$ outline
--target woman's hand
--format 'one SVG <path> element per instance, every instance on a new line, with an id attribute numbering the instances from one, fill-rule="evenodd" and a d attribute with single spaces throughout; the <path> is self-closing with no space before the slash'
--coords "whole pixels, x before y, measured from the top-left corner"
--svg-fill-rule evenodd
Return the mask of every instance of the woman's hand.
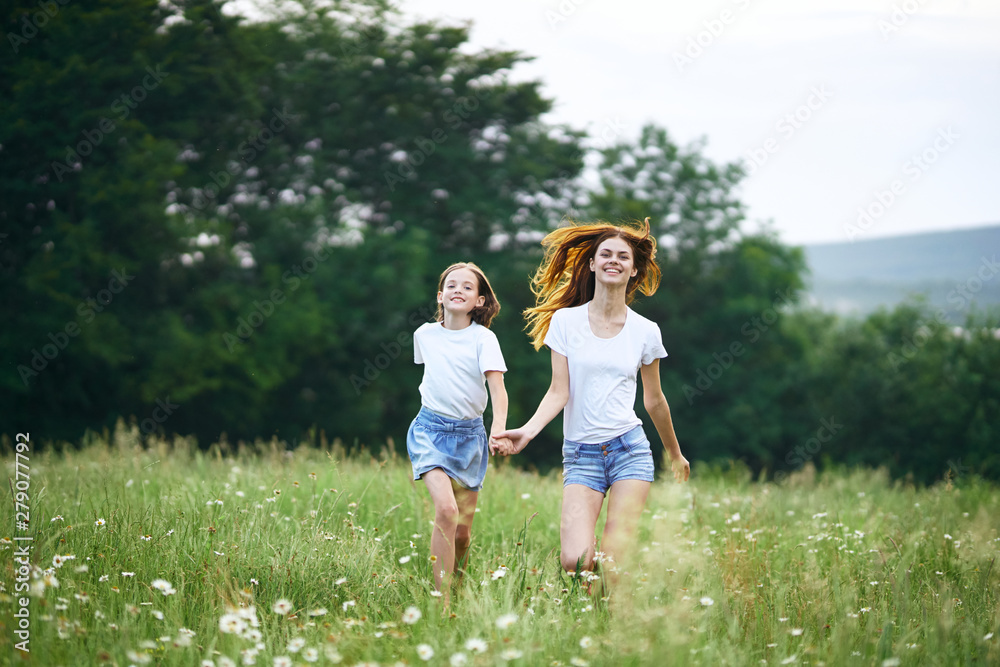
<path id="1" fill-rule="evenodd" d="M 523 450 L 532 438 L 523 427 L 518 429 L 508 430 L 497 434 L 493 438 L 498 444 L 497 451 L 503 455 L 513 455 L 518 453 Z"/>
<path id="2" fill-rule="evenodd" d="M 671 459 L 671 466 L 676 483 L 686 482 L 689 478 L 690 472 L 690 465 L 687 459 L 682 454 L 678 453 L 677 456 Z"/>

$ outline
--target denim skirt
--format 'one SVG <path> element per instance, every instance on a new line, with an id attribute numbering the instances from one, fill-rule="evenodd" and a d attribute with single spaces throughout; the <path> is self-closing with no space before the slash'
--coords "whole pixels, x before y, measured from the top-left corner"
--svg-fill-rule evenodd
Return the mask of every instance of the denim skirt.
<path id="1" fill-rule="evenodd" d="M 438 467 L 463 487 L 472 491 L 479 491 L 482 487 L 489 460 L 488 438 L 481 417 L 467 420 L 456 420 L 436 413 L 423 406 L 409 428 L 407 435 L 407 451 L 411 461 L 414 480 L 420 479 L 427 472 Z"/>

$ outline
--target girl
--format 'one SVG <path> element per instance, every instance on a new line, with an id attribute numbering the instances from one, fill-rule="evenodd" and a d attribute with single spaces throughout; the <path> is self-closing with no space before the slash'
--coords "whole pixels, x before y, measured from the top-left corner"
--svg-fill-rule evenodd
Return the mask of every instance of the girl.
<path id="1" fill-rule="evenodd" d="M 531 283 L 537 304 L 525 312 L 535 350 L 546 344 L 551 349 L 552 381 L 534 416 L 521 428 L 498 433 L 497 438 L 508 438 L 511 444 L 497 442 L 501 454 L 519 453 L 559 412 L 564 409 L 564 488 L 561 523 L 561 565 L 567 571 L 592 570 L 595 557 L 595 529 L 605 496 L 609 495 L 606 525 L 600 545 L 608 560 L 627 556 L 653 477 L 654 466 L 650 444 L 634 411 L 637 374 L 641 373 L 644 403 L 669 457 L 676 481 L 687 481 L 691 466 L 682 454 L 673 429 L 669 407 L 660 387 L 659 359 L 666 356 L 658 326 L 627 307 L 637 291 L 651 296 L 659 285 L 660 271 L 654 260 L 656 245 L 647 220 L 639 227 L 620 227 L 608 224 L 573 225 L 553 231 L 542 240 L 545 256 Z"/>
<path id="2" fill-rule="evenodd" d="M 424 365 L 424 376 L 419 388 L 422 406 L 407 433 L 407 447 L 415 480 L 424 479 L 435 508 L 435 518 L 431 541 L 432 566 L 436 589 L 445 589 L 447 605 L 447 586 L 458 564 L 461 569 L 471 541 L 471 530 L 477 498 L 485 477 L 489 455 L 498 446 L 509 446 L 509 442 L 499 438 L 496 445 L 489 443 L 484 429 L 482 415 L 487 403 L 487 383 L 493 403 L 492 433 L 498 434 L 505 429 L 508 401 L 503 379 L 506 366 L 495 334 L 487 328 L 501 308 L 486 277 L 479 267 L 471 263 L 455 263 L 441 274 L 438 285 L 436 322 L 423 324 L 414 334 L 414 361 Z"/>

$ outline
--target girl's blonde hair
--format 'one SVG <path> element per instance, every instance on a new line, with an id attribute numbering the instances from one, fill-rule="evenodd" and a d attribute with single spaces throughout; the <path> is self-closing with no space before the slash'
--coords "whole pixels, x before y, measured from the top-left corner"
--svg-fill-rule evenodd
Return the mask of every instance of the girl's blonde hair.
<path id="1" fill-rule="evenodd" d="M 479 295 L 486 297 L 483 305 L 473 309 L 470 314 L 472 321 L 476 322 L 483 326 L 488 328 L 493 320 L 499 312 L 501 307 L 489 282 L 482 269 L 472 262 L 459 262 L 451 265 L 441 274 L 438 284 L 438 292 L 442 292 L 448 274 L 458 269 L 467 269 L 473 272 L 477 278 Z M 444 317 L 442 304 L 438 303 L 435 320 L 442 322 Z"/>
<path id="2" fill-rule="evenodd" d="M 660 284 L 661 272 L 655 261 L 656 241 L 651 234 L 648 216 L 642 223 L 615 225 L 608 223 L 582 224 L 574 223 L 549 233 L 541 242 L 545 250 L 543 259 L 532 280 L 531 287 L 536 299 L 536 305 L 524 311 L 529 336 L 536 351 L 542 347 L 553 313 L 559 309 L 583 305 L 594 298 L 596 277 L 590 269 L 590 259 L 595 257 L 600 244 L 611 238 L 621 238 L 631 246 L 636 274 L 629 281 L 626 288 L 626 304 L 631 303 L 637 290 L 647 296 L 654 294 Z"/>

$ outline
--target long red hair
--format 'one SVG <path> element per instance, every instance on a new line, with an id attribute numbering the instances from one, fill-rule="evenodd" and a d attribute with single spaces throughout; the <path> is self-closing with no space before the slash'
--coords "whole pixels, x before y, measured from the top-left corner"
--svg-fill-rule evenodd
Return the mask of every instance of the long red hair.
<path id="1" fill-rule="evenodd" d="M 543 259 L 532 280 L 531 287 L 536 299 L 536 305 L 524 311 L 529 336 L 535 349 L 541 348 L 549 327 L 553 313 L 559 309 L 583 305 L 594 298 L 596 278 L 590 268 L 590 259 L 594 258 L 600 244 L 610 238 L 622 238 L 631 248 L 637 273 L 629 281 L 626 288 L 626 304 L 631 304 L 637 290 L 647 296 L 654 294 L 660 284 L 661 272 L 655 261 L 656 241 L 651 232 L 648 217 L 641 223 L 615 225 L 608 223 L 581 224 L 575 223 L 551 232 L 541 240 L 544 251 Z"/>

